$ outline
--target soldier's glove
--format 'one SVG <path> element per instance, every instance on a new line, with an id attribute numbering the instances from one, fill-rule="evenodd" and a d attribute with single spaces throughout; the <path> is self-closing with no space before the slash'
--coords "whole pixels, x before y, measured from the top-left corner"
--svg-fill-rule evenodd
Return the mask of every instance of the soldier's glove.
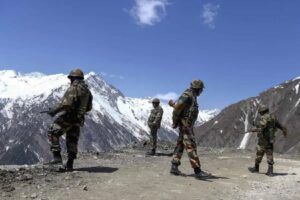
<path id="1" fill-rule="evenodd" d="M 149 129 L 150 128 L 154 127 L 153 126 L 153 123 L 152 122 L 148 122 Z"/>
<path id="2" fill-rule="evenodd" d="M 172 124 L 172 128 L 175 129 L 177 129 L 178 128 L 178 124 Z"/>
<path id="3" fill-rule="evenodd" d="M 57 114 L 56 110 L 52 109 L 51 109 L 46 113 L 49 115 L 52 117 L 53 117 Z"/>
<path id="4" fill-rule="evenodd" d="M 148 142 L 149 141 L 145 141 L 143 144 L 143 147 L 147 146 Z"/>
<path id="5" fill-rule="evenodd" d="M 285 127 L 282 132 L 283 132 L 284 137 L 287 138 L 287 129 Z"/>
<path id="6" fill-rule="evenodd" d="M 172 107 L 176 106 L 175 105 L 174 101 L 173 100 L 169 100 L 168 105 Z"/>
<path id="7" fill-rule="evenodd" d="M 284 138 L 287 138 L 287 133 L 285 132 L 284 134 Z"/>
<path id="8" fill-rule="evenodd" d="M 253 128 L 252 130 L 251 128 L 251 132 L 258 132 L 258 129 L 257 128 Z"/>

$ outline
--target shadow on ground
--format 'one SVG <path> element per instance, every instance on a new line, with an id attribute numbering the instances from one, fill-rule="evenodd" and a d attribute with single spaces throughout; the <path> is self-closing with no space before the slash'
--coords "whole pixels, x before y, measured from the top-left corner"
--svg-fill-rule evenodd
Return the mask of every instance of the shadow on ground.
<path id="1" fill-rule="evenodd" d="M 198 179 L 198 180 L 210 182 L 214 182 L 211 180 L 221 180 L 219 179 L 225 180 L 229 180 L 229 179 L 228 177 L 224 177 L 212 175 L 211 176 L 200 179 Z M 179 176 L 184 177 L 191 177 L 195 178 L 195 174 L 191 174 L 187 175 L 188 174 L 180 173 L 182 174 L 178 175 L 177 176 L 181 177 Z"/>
<path id="2" fill-rule="evenodd" d="M 226 177 L 224 177 L 212 175 L 211 176 L 204 178 L 198 179 L 198 180 L 210 182 L 213 182 L 213 180 L 220 180 L 220 179 L 224 180 L 228 180 L 230 178 Z M 196 175 L 192 174 L 187 176 L 195 178 L 195 176 Z"/>
<path id="3" fill-rule="evenodd" d="M 173 155 L 173 153 L 156 153 L 155 155 L 160 157 L 161 156 L 172 157 Z"/>
<path id="4" fill-rule="evenodd" d="M 274 173 L 274 176 L 286 176 L 291 175 L 293 174 L 285 173 Z"/>
<path id="5" fill-rule="evenodd" d="M 88 167 L 75 169 L 75 171 L 83 172 L 96 173 L 113 173 L 117 171 L 118 170 L 120 169 L 118 168 L 104 167 L 100 166 L 96 166 L 94 167 Z"/>
<path id="6" fill-rule="evenodd" d="M 298 175 L 295 173 L 273 173 L 275 177 L 276 176 L 287 176 Z M 258 174 L 265 175 L 266 175 L 266 173 L 260 173 Z"/>

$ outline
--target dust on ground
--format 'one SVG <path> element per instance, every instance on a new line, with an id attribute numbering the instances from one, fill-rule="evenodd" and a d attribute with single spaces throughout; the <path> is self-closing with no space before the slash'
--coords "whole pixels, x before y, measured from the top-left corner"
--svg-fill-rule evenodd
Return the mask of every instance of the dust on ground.
<path id="1" fill-rule="evenodd" d="M 204 180 L 195 179 L 186 154 L 184 156 L 180 168 L 187 176 L 174 176 L 169 174 L 172 150 L 167 145 L 163 145 L 157 155 L 153 157 L 145 156 L 145 149 L 141 146 L 136 146 L 109 153 L 83 153 L 75 163 L 75 172 L 61 173 L 57 172 L 57 168 L 46 166 L 41 164 L 33 166 L 0 166 L 0 199 L 7 200 L 33 199 L 42 200 L 79 200 L 83 199 L 92 200 L 175 200 L 241 200 L 246 199 L 271 200 L 291 200 L 300 199 L 300 159 L 285 155 L 275 155 L 275 177 L 268 177 L 264 174 L 267 169 L 266 159 L 262 162 L 260 174 L 250 174 L 246 168 L 253 165 L 254 153 L 245 151 L 227 150 L 199 149 L 199 154 L 204 171 L 210 172 L 215 176 L 210 179 Z"/>

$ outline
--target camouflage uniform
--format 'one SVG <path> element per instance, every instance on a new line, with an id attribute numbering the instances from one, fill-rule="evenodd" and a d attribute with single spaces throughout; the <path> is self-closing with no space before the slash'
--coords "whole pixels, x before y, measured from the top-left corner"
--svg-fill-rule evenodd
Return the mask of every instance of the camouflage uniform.
<path id="1" fill-rule="evenodd" d="M 197 147 L 195 139 L 195 135 L 193 129 L 195 123 L 197 119 L 199 111 L 198 110 L 197 96 L 193 93 L 192 89 L 187 89 L 181 96 L 178 101 L 174 109 L 173 114 L 173 124 L 179 127 L 179 135 L 176 148 L 175 147 L 172 163 L 173 164 L 178 166 L 182 163 L 180 162 L 184 149 L 187 151 L 192 168 L 199 168 L 201 167 L 199 158 L 197 154 Z"/>
<path id="2" fill-rule="evenodd" d="M 48 137 L 51 144 L 51 150 L 54 154 L 60 153 L 61 149 L 59 139 L 65 132 L 66 134 L 66 143 L 68 155 L 69 159 L 76 159 L 77 155 L 77 150 L 78 142 L 80 134 L 80 129 L 84 124 L 85 113 L 92 109 L 92 95 L 88 87 L 83 80 L 74 80 L 71 85 L 66 92 L 60 104 L 56 108 L 51 111 L 52 115 L 59 113 L 61 114 L 54 122 L 50 128 L 48 132 Z"/>
<path id="3" fill-rule="evenodd" d="M 281 129 L 283 132 L 285 136 L 286 134 L 286 130 L 278 121 L 275 117 L 268 113 L 261 116 L 261 117 L 255 125 L 257 127 L 257 131 L 258 141 L 256 157 L 255 164 L 258 165 L 260 164 L 263 158 L 263 157 L 265 153 L 267 157 L 267 161 L 269 165 L 274 165 L 273 152 L 273 146 L 275 139 L 275 134 L 277 130 L 277 129 Z"/>
<path id="4" fill-rule="evenodd" d="M 151 140 L 152 148 L 155 152 L 155 150 L 157 147 L 157 133 L 159 128 L 160 130 L 162 118 L 163 116 L 163 112 L 164 112 L 161 106 L 158 106 L 151 110 L 151 113 L 148 120 L 148 125 L 151 131 Z"/>
<path id="5" fill-rule="evenodd" d="M 277 129 L 281 129 L 285 137 L 287 135 L 287 131 L 285 127 L 282 126 L 274 116 L 269 113 L 269 108 L 263 105 L 262 105 L 259 109 L 260 118 L 257 122 L 253 124 L 256 128 L 252 131 L 257 132 L 258 136 L 258 141 L 256 157 L 255 162 L 255 166 L 253 167 L 249 167 L 248 170 L 253 173 L 258 173 L 259 171 L 259 166 L 263 158 L 264 154 L 268 155 L 267 156 L 268 168 L 266 175 L 270 176 L 274 176 L 273 171 L 274 160 L 273 157 L 273 147 L 275 140 L 275 134 L 277 130 Z"/>

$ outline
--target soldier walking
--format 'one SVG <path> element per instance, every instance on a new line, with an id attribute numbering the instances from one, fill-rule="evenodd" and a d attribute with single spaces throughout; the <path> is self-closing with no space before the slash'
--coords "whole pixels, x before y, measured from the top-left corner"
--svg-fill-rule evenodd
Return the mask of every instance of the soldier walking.
<path id="1" fill-rule="evenodd" d="M 201 170 L 201 166 L 199 158 L 197 154 L 197 145 L 195 140 L 195 136 L 193 128 L 198 117 L 199 110 L 198 108 L 197 97 L 203 92 L 204 86 L 203 82 L 200 80 L 194 80 L 191 84 L 190 88 L 185 91 L 180 97 L 176 105 L 171 99 L 168 104 L 174 108 L 173 115 L 173 128 L 175 129 L 179 127 L 179 136 L 177 141 L 177 145 L 174 151 L 171 170 L 170 173 L 174 175 L 179 175 L 183 174 L 179 171 L 178 167 L 181 163 L 181 159 L 184 149 L 187 151 L 190 162 L 193 169 L 194 169 L 195 177 L 199 179 L 206 178 L 211 175 Z"/>
<path id="2" fill-rule="evenodd" d="M 53 117 L 59 113 L 60 114 L 54 122 L 49 129 L 48 133 L 48 137 L 51 144 L 50 148 L 53 154 L 53 159 L 49 164 L 62 164 L 61 149 L 59 139 L 65 132 L 66 135 L 66 144 L 68 156 L 68 159 L 65 165 L 65 169 L 72 172 L 73 168 L 74 159 L 76 159 L 78 150 L 77 151 L 78 142 L 80 134 L 80 127 L 84 126 L 85 114 L 92 109 L 92 101 L 93 97 L 88 87 L 84 81 L 84 74 L 81 69 L 76 69 L 71 71 L 68 77 L 72 83 L 64 95 L 60 103 L 54 108 L 49 110 L 48 114 Z"/>
<path id="3" fill-rule="evenodd" d="M 157 142 L 157 133 L 161 126 L 162 116 L 163 118 L 163 112 L 164 112 L 161 106 L 160 105 L 160 100 L 157 98 L 156 98 L 152 100 L 153 108 L 151 111 L 151 113 L 148 119 L 148 125 L 151 131 L 151 141 L 152 149 L 151 151 L 146 154 L 148 155 L 154 155 L 156 154 Z"/>
<path id="4" fill-rule="evenodd" d="M 275 134 L 277 130 L 278 129 L 282 130 L 284 137 L 287 137 L 287 129 L 281 125 L 277 119 L 272 115 L 269 113 L 269 109 L 265 106 L 261 106 L 259 109 L 260 119 L 254 124 L 256 128 L 253 129 L 252 132 L 257 132 L 258 140 L 257 150 L 256 154 L 255 165 L 254 167 L 250 167 L 248 168 L 250 172 L 254 173 L 258 173 L 259 171 L 259 166 L 263 158 L 263 157 L 265 153 L 267 157 L 268 169 L 266 175 L 270 176 L 274 176 L 273 171 L 274 160 L 273 157 L 273 151 L 275 140 Z"/>

